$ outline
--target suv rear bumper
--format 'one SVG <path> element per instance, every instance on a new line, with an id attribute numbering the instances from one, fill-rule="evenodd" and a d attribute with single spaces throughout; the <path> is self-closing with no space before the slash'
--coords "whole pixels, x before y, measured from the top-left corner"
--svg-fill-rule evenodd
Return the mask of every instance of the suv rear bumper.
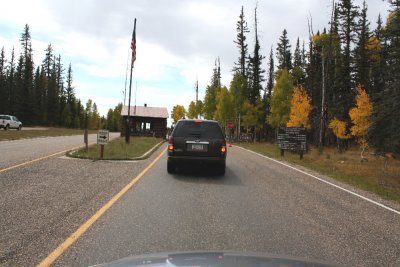
<path id="1" fill-rule="evenodd" d="M 205 157 L 185 156 L 168 156 L 168 163 L 179 164 L 192 164 L 190 163 L 202 164 L 225 165 L 226 160 L 226 156 L 216 157 Z"/>

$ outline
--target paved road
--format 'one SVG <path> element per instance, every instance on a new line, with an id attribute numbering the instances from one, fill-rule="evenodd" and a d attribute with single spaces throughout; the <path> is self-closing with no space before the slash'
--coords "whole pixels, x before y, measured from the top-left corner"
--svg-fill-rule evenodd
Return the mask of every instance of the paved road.
<path id="1" fill-rule="evenodd" d="M 52 154 L 71 149 L 84 145 L 83 140 L 83 135 L 77 135 L 71 136 L 48 137 L 28 139 L 9 141 L 0 141 L 0 148 L 1 154 L 0 161 L 0 169 L 6 168 L 21 163 L 50 155 Z M 96 142 L 96 134 L 89 134 L 89 143 L 93 143 Z M 118 137 L 120 133 L 110 133 L 110 139 Z"/>
<path id="2" fill-rule="evenodd" d="M 127 163 L 123 161 L 115 162 L 85 160 L 66 158 L 62 153 L 36 162 L 0 172 L 0 266 L 31 266 L 37 263 L 66 238 L 91 216 L 137 174 L 142 170 L 151 158 L 147 160 Z M 21 144 L 36 144 L 30 148 L 36 153 L 25 155 L 21 152 L 18 156 L 26 160 L 71 148 L 80 144 L 82 138 L 64 137 L 1 142 L 0 145 L 15 143 L 25 149 Z M 20 163 L 12 158 L 7 161 L 8 156 L 15 156 L 11 153 L 2 153 L 1 162 Z M 67 140 L 76 140 L 70 142 L 69 146 L 65 144 Z M 47 140 L 50 145 L 45 145 Z"/>
<path id="3" fill-rule="evenodd" d="M 164 251 L 218 249 L 263 252 L 321 260 L 353 266 L 400 266 L 400 215 L 262 157 L 234 147 L 229 150 L 226 177 L 217 177 L 201 169 L 170 175 L 166 171 L 166 158 L 165 154 L 141 179 L 56 261 L 55 266 L 84 266 L 109 261 L 131 255 Z M 133 163 L 84 161 L 72 159 L 54 158 L 23 168 L 0 174 L 0 209 L 5 216 L 0 217 L 0 265 L 31 265 L 43 259 L 157 156 L 165 148 L 160 148 L 149 160 Z M 393 208 L 399 210 L 399 205 L 391 204 Z"/>

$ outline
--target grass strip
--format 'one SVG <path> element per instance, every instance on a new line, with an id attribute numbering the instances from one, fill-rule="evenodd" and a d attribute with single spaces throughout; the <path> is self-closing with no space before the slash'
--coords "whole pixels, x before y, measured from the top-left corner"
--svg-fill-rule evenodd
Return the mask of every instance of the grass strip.
<path id="1" fill-rule="evenodd" d="M 131 137 L 130 144 L 125 144 L 125 137 L 120 137 L 111 141 L 106 145 L 104 147 L 104 151 L 103 160 L 138 160 L 147 158 L 165 141 L 161 138 L 145 137 Z M 95 144 L 90 146 L 87 153 L 84 148 L 74 151 L 67 153 L 68 156 L 78 158 L 97 160 L 100 160 L 100 145 Z"/>
<path id="2" fill-rule="evenodd" d="M 25 139 L 43 137 L 67 136 L 76 135 L 82 135 L 82 139 L 83 138 L 84 130 L 80 129 L 57 128 L 52 127 L 50 128 L 35 130 L 24 130 L 19 131 L 12 129 L 6 131 L 2 129 L 0 129 L 0 141 L 13 140 Z M 89 133 L 95 133 L 98 131 L 94 130 L 90 130 Z"/>

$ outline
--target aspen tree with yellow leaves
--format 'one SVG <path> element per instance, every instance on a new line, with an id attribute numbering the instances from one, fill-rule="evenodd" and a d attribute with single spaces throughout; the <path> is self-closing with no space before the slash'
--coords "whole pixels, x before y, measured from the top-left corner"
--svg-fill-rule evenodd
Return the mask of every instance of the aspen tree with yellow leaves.
<path id="1" fill-rule="evenodd" d="M 171 115 L 172 120 L 173 118 L 173 124 L 175 124 L 181 119 L 185 117 L 186 113 L 186 111 L 183 105 L 175 105 L 172 110 Z"/>
<path id="2" fill-rule="evenodd" d="M 360 144 L 361 152 L 361 161 L 367 160 L 363 155 L 365 150 L 368 146 L 367 137 L 368 130 L 371 124 L 371 117 L 373 109 L 373 105 L 369 97 L 364 88 L 360 85 L 358 85 L 357 88 L 356 103 L 356 107 L 349 110 L 349 115 L 353 124 L 351 128 L 351 135 L 357 138 L 357 142 Z"/>
<path id="3" fill-rule="evenodd" d="M 352 137 L 351 136 L 351 135 L 347 133 L 347 131 L 346 122 L 340 120 L 335 117 L 335 118 L 331 120 L 328 126 L 333 132 L 337 139 L 337 147 L 340 152 L 341 150 L 341 146 L 340 144 L 342 140 L 346 140 Z"/>
<path id="4" fill-rule="evenodd" d="M 303 127 L 308 129 L 312 128 L 309 120 L 309 115 L 312 107 L 311 105 L 311 101 L 306 92 L 304 88 L 300 85 L 295 87 L 293 91 L 291 103 L 290 117 L 286 127 Z"/>

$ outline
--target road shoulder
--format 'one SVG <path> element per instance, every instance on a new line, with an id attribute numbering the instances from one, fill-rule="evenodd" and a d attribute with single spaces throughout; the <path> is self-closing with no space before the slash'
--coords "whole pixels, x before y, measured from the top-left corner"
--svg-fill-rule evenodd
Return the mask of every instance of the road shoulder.
<path id="1" fill-rule="evenodd" d="M 243 147 L 235 145 L 234 147 L 248 152 L 257 155 L 266 159 L 271 162 L 290 168 L 307 175 L 311 178 L 319 180 L 320 182 L 324 182 L 328 186 L 335 186 L 338 190 L 342 190 L 347 192 L 372 203 L 379 206 L 381 205 L 386 209 L 390 210 L 400 216 L 400 204 L 394 201 L 388 200 L 381 197 L 375 194 L 361 189 L 350 185 L 323 174 L 300 165 L 289 162 L 282 159 L 278 159 L 270 157 Z"/>

